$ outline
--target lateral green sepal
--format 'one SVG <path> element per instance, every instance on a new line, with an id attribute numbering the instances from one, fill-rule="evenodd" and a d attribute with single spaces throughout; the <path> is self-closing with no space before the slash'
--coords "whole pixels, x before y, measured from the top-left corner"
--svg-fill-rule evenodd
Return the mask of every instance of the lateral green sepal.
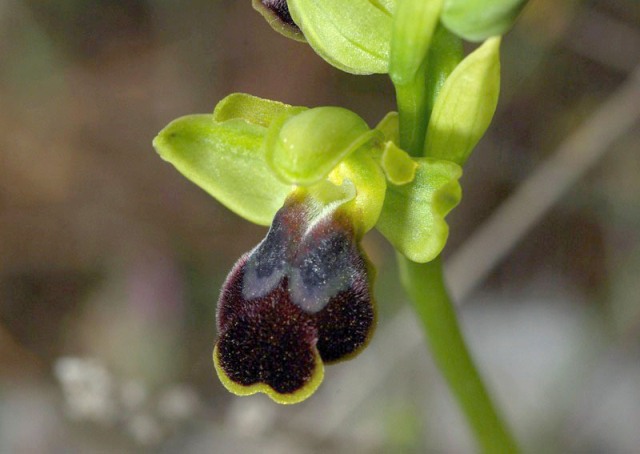
<path id="1" fill-rule="evenodd" d="M 163 159 L 174 165 L 184 176 L 203 189 L 232 211 L 250 221 L 262 225 L 269 225 L 277 211 L 293 187 L 279 181 L 266 164 L 264 153 L 261 146 L 266 133 L 265 127 L 237 118 L 222 122 L 214 122 L 212 113 L 182 117 L 173 121 L 160 132 L 153 142 L 153 146 Z"/>

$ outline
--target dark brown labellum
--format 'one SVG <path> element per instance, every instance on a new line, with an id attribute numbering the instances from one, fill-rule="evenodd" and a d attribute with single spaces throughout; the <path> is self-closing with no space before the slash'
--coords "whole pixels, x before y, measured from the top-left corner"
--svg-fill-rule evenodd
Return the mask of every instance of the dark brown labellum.
<path id="1" fill-rule="evenodd" d="M 217 365 L 231 382 L 245 388 L 259 383 L 267 385 L 278 394 L 294 394 L 310 382 L 321 365 L 319 359 L 328 362 L 339 361 L 355 354 L 366 344 L 373 330 L 375 315 L 370 289 L 371 281 L 368 264 L 356 240 L 351 219 L 338 208 L 319 214 L 310 208 L 309 199 L 293 195 L 276 215 L 266 238 L 252 251 L 241 258 L 227 278 L 218 305 L 218 324 Z"/>

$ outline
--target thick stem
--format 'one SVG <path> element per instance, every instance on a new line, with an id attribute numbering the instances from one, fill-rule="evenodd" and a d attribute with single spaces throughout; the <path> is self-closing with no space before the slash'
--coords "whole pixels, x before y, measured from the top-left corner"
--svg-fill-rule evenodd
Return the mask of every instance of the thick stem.
<path id="1" fill-rule="evenodd" d="M 486 453 L 510 453 L 517 452 L 516 443 L 495 408 L 468 351 L 457 321 L 456 314 L 444 284 L 441 262 L 439 258 L 429 263 L 419 264 L 398 256 L 402 282 L 412 301 L 415 309 L 425 330 L 428 342 L 434 359 L 466 417 L 482 451 Z"/>
<path id="2" fill-rule="evenodd" d="M 425 138 L 428 120 L 427 80 L 426 63 L 424 63 L 417 72 L 414 80 L 407 85 L 395 85 L 399 117 L 400 122 L 399 127 L 400 140 L 402 148 L 410 154 L 416 156 L 422 155 L 422 150 Z"/>

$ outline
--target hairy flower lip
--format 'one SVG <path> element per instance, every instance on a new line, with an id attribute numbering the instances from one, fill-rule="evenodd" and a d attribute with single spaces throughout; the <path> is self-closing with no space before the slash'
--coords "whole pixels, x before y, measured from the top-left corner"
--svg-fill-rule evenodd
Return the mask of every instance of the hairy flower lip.
<path id="1" fill-rule="evenodd" d="M 322 381 L 324 363 L 337 362 L 354 356 L 366 346 L 374 329 L 376 317 L 371 291 L 372 270 L 357 241 L 351 218 L 338 207 L 328 213 L 324 212 L 316 219 L 314 210 L 309 208 L 309 200 L 294 193 L 276 215 L 272 226 L 264 240 L 254 249 L 240 258 L 227 277 L 218 303 L 217 322 L 219 337 L 214 350 L 214 364 L 224 386 L 235 394 L 246 395 L 262 392 L 278 403 L 295 403 L 305 399 L 315 391 Z"/>

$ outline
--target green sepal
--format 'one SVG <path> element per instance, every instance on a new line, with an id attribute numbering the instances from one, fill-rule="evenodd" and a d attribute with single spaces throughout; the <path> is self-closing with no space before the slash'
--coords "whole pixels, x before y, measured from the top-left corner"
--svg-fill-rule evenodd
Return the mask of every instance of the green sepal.
<path id="1" fill-rule="evenodd" d="M 240 119 L 232 119 L 221 123 L 213 121 L 213 114 L 183 116 L 173 121 L 160 132 L 153 142 L 153 146 L 163 159 L 174 165 L 184 176 L 203 189 L 232 211 L 251 222 L 262 225 L 269 225 L 277 211 L 282 205 L 293 186 L 284 184 L 273 175 L 266 163 L 261 145 L 266 134 L 266 128 Z"/>
<path id="2" fill-rule="evenodd" d="M 473 149 L 488 128 L 496 108 L 500 89 L 500 66 L 499 55 L 500 37 L 494 37 L 489 39 L 462 61 L 453 71 L 445 81 L 436 100 L 428 126 L 425 145 L 425 156 L 449 160 L 463 165 Z"/>
<path id="3" fill-rule="evenodd" d="M 346 109 L 338 107 L 318 107 L 293 115 L 284 114 L 270 126 L 268 137 L 264 145 L 267 162 L 275 173 L 286 183 L 308 186 L 326 177 L 337 164 L 351 153 L 382 135 L 379 131 L 370 130 L 366 122 L 356 114 Z"/>
<path id="4" fill-rule="evenodd" d="M 393 21 L 389 68 L 389 75 L 395 85 L 405 85 L 413 82 L 416 73 L 426 57 L 434 30 L 437 24 L 444 0 L 404 0 L 399 2 Z"/>
<path id="5" fill-rule="evenodd" d="M 511 28 L 521 10 L 526 4 L 527 0 L 445 0 L 442 16 L 442 21 L 446 27 L 456 34 L 470 41 L 482 41 L 490 37 L 504 34 Z"/>
<path id="6" fill-rule="evenodd" d="M 213 120 L 217 122 L 222 122 L 233 119 L 242 119 L 250 123 L 265 127 L 269 127 L 274 119 L 287 112 L 296 113 L 305 108 L 293 106 L 276 101 L 261 98 L 251 95 L 243 93 L 233 93 L 222 99 L 216 106 L 213 113 Z"/>
<path id="7" fill-rule="evenodd" d="M 288 0 L 288 5 L 292 18 L 302 31 L 307 41 L 318 54 L 330 64 L 346 72 L 358 74 L 386 73 L 388 68 L 392 23 L 392 14 L 396 2 L 388 0 L 379 4 L 373 0 Z"/>
<path id="8" fill-rule="evenodd" d="M 409 183 L 414 179 L 416 170 L 418 165 L 407 153 L 392 142 L 387 141 L 381 156 L 381 166 L 388 180 L 395 185 L 401 185 Z"/>
<path id="9" fill-rule="evenodd" d="M 388 184 L 384 205 L 376 227 L 398 251 L 414 262 L 425 263 L 437 257 L 445 245 L 448 235 L 448 226 L 444 218 L 461 200 L 461 190 L 458 180 L 462 174 L 462 168 L 452 162 L 427 158 L 417 158 L 418 167 L 414 179 L 410 184 L 400 185 Z"/>

